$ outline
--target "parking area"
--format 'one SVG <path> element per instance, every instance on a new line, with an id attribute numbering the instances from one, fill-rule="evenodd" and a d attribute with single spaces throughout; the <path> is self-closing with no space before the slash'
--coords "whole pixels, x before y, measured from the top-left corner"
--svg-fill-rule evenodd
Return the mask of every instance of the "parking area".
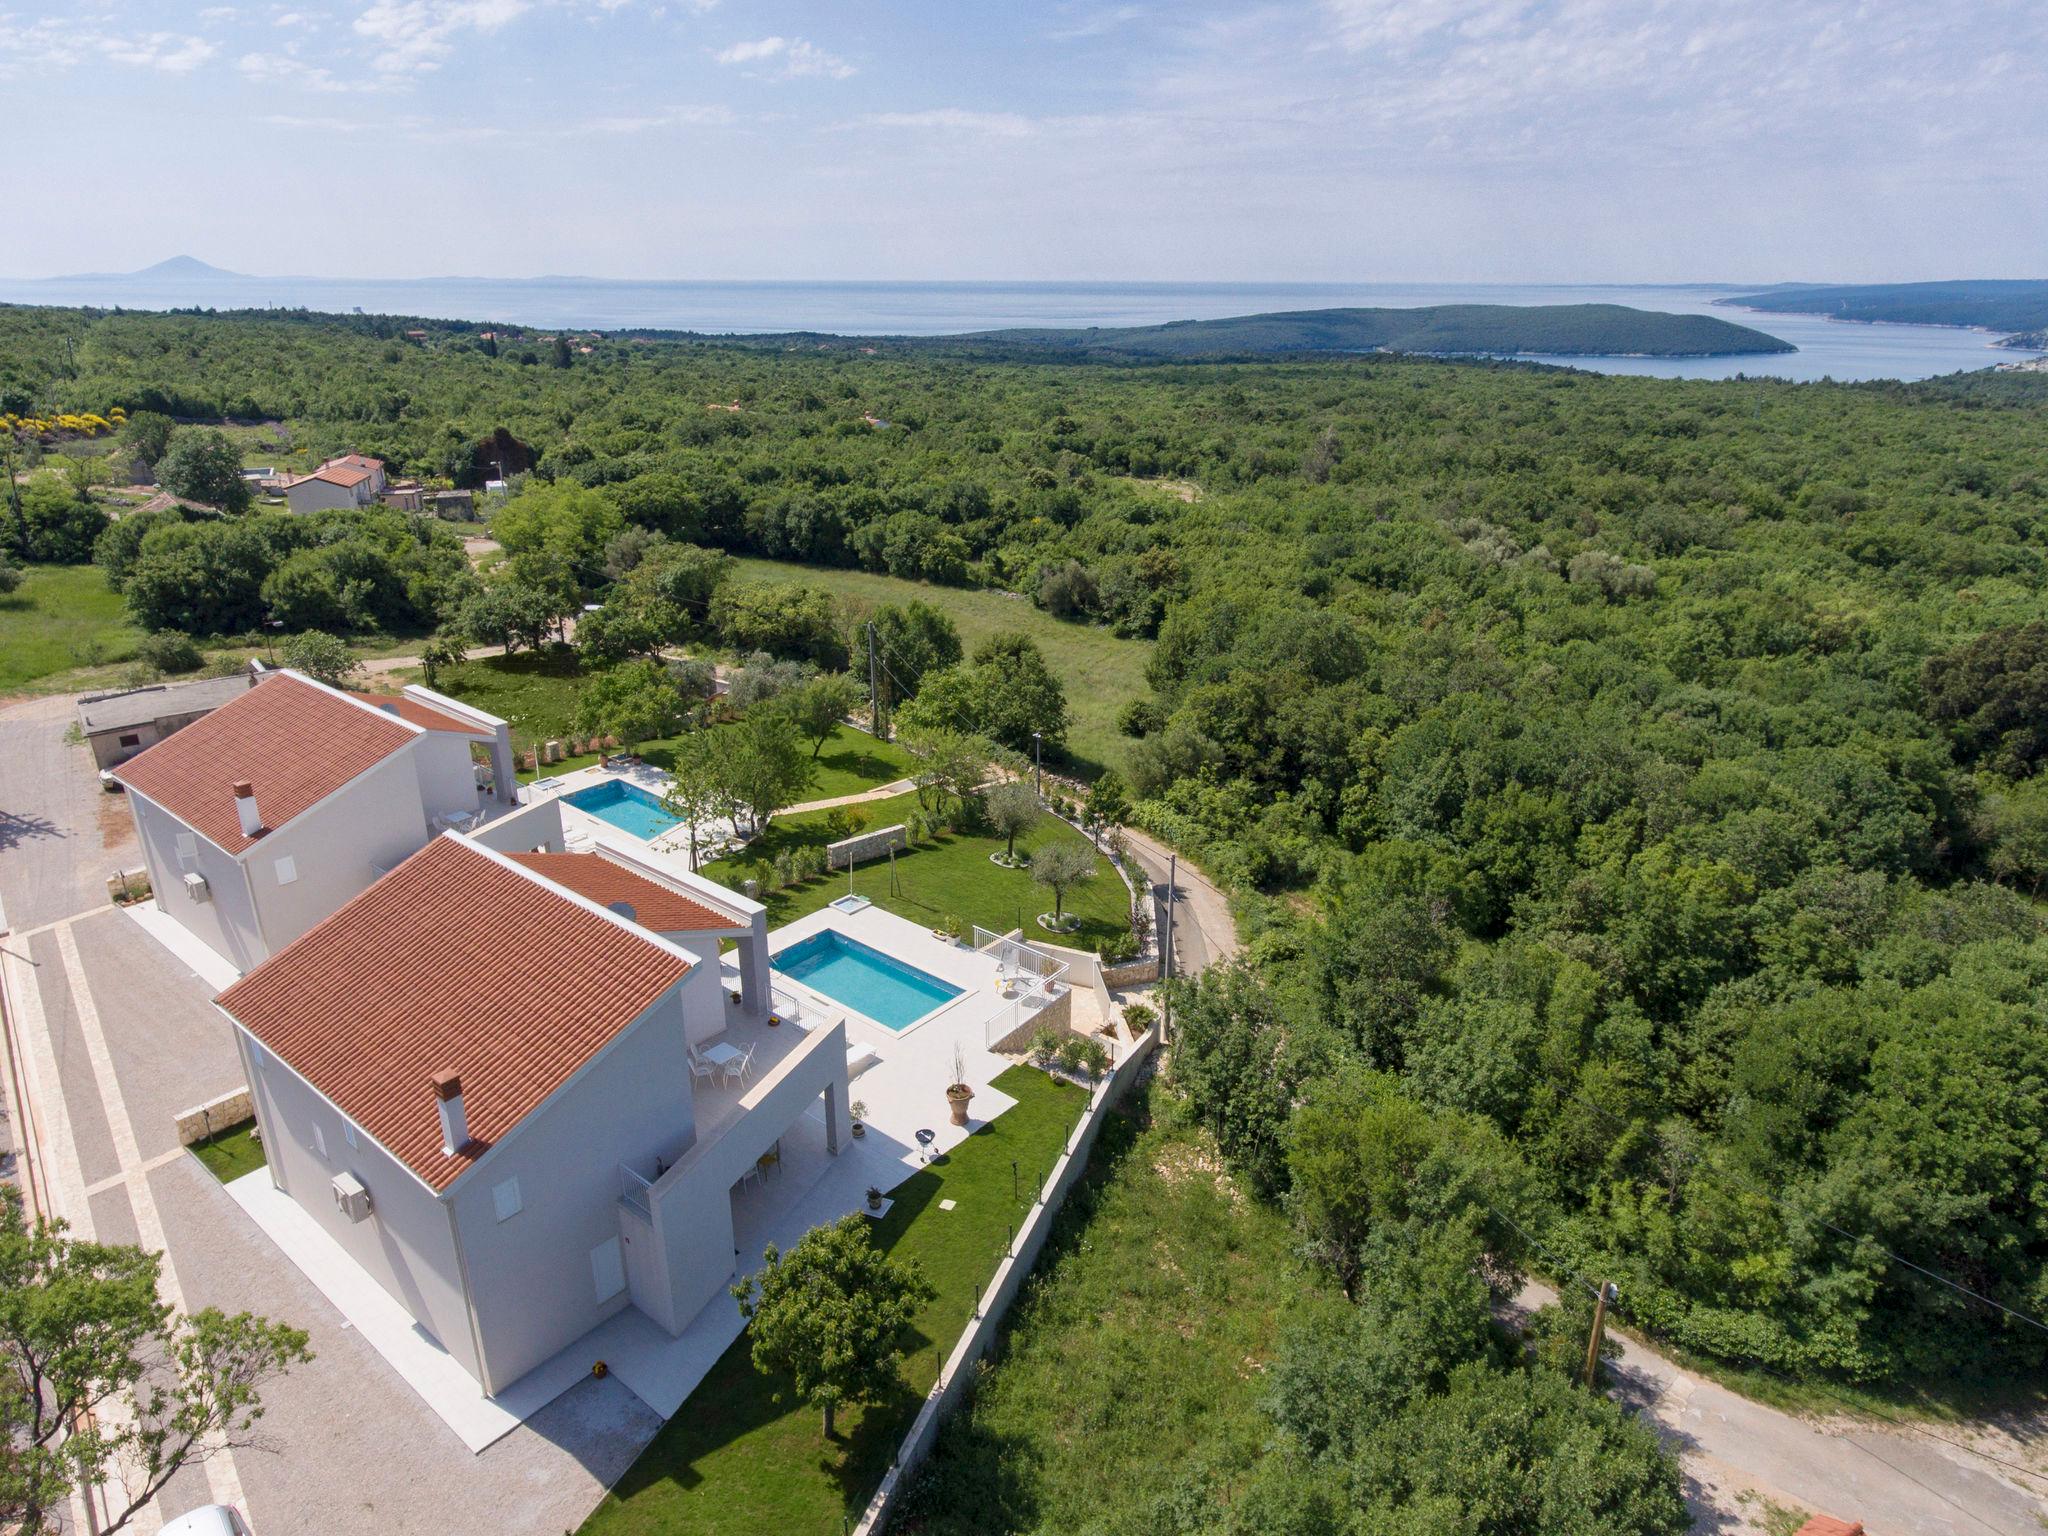
<path id="1" fill-rule="evenodd" d="M 660 1425 L 657 1417 L 616 1380 L 587 1379 L 481 1455 L 471 1454 L 253 1224 L 200 1163 L 178 1145 L 173 1115 L 237 1086 L 240 1076 L 228 1024 L 211 1006 L 212 988 L 108 901 L 104 877 L 127 859 L 139 865 L 124 797 L 102 793 L 86 748 L 66 740 L 70 702 L 41 700 L 0 711 L 0 948 L 16 1068 L 31 1109 L 12 1129 L 34 1140 L 43 1189 L 79 1234 L 163 1250 L 165 1292 L 180 1307 L 255 1311 L 308 1329 L 317 1359 L 266 1390 L 261 1447 L 214 1458 L 180 1476 L 157 1503 L 159 1520 L 214 1499 L 241 1505 L 257 1532 L 528 1532 L 548 1536 L 574 1528 Z"/>

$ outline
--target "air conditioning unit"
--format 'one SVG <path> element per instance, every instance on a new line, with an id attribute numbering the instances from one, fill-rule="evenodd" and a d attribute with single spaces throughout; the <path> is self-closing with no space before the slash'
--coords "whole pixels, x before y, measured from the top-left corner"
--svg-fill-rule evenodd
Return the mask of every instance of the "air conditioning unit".
<path id="1" fill-rule="evenodd" d="M 195 872 L 183 874 L 182 880 L 184 888 L 189 898 L 196 902 L 205 902 L 210 900 L 210 887 L 205 876 Z"/>
<path id="2" fill-rule="evenodd" d="M 353 1174 L 341 1173 L 332 1180 L 331 1191 L 336 1209 L 352 1223 L 361 1222 L 371 1214 L 372 1204 L 369 1192 Z"/>

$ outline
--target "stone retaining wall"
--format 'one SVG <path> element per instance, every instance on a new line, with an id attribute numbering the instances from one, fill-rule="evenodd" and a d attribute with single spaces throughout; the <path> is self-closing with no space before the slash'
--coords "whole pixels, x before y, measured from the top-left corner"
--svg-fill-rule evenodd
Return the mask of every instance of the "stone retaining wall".
<path id="1" fill-rule="evenodd" d="M 846 868 L 849 859 L 862 861 L 908 847 L 906 825 L 896 825 L 868 831 L 827 845 L 828 869 Z"/>
<path id="2" fill-rule="evenodd" d="M 1025 1017 L 1018 1027 L 993 1042 L 989 1048 L 997 1053 L 1012 1054 L 1024 1051 L 1039 1030 L 1049 1028 L 1061 1033 L 1075 1033 L 1072 1027 L 1072 986 L 1065 986 L 1058 998 Z"/>
<path id="3" fill-rule="evenodd" d="M 244 1086 L 201 1105 L 179 1111 L 174 1118 L 180 1144 L 189 1146 L 212 1135 L 253 1118 L 254 1110 L 249 1090 Z"/>

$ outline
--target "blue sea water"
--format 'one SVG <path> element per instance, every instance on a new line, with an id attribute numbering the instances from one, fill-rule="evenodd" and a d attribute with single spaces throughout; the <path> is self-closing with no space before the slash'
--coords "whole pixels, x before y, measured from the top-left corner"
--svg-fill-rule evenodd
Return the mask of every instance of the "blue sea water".
<path id="1" fill-rule="evenodd" d="M 568 803 L 643 841 L 651 841 L 683 823 L 664 808 L 660 799 L 633 785 L 614 780 L 590 786 L 573 792 L 566 797 Z"/>
<path id="2" fill-rule="evenodd" d="M 829 928 L 789 946 L 773 958 L 772 968 L 890 1029 L 900 1031 L 960 994 L 963 990 Z"/>
<path id="3" fill-rule="evenodd" d="M 0 302 L 168 308 L 285 306 L 610 331 L 645 327 L 728 335 L 801 330 L 863 335 L 937 335 L 1021 327 L 1126 326 L 1325 307 L 1403 307 L 1464 303 L 1531 305 L 1601 302 L 1676 313 L 1712 313 L 1792 342 L 1799 350 L 1789 354 L 1708 358 L 1545 358 L 1602 372 L 1705 378 L 1741 375 L 1809 380 L 1914 379 L 1984 367 L 2030 355 L 1992 347 L 1993 335 L 1959 328 L 1848 323 L 1817 316 L 1757 314 L 1718 302 L 1752 287 L 1626 285 L 905 282 L 628 281 L 566 277 L 389 279 L 275 278 L 200 273 L 0 281 Z"/>

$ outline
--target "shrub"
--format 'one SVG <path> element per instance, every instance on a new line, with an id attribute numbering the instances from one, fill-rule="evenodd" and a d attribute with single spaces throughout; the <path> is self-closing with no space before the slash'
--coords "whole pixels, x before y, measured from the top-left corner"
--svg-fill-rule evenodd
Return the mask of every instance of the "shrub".
<path id="1" fill-rule="evenodd" d="M 772 865 L 775 885 L 777 889 L 789 885 L 796 877 L 795 863 L 789 850 L 783 850 L 775 855 Z"/>
<path id="2" fill-rule="evenodd" d="M 1133 1003 L 1125 1006 L 1122 1015 L 1123 1021 L 1134 1037 L 1141 1036 L 1157 1022 L 1158 1014 L 1149 1005 L 1141 1003 Z"/>
<path id="3" fill-rule="evenodd" d="M 1033 1036 L 1028 1047 L 1028 1059 L 1041 1069 L 1050 1069 L 1059 1055 L 1062 1043 L 1062 1034 L 1048 1026 L 1040 1028 Z"/>
<path id="4" fill-rule="evenodd" d="M 1107 1071 L 1111 1063 L 1110 1053 L 1101 1040 L 1094 1038 L 1077 1038 L 1079 1048 L 1077 1055 L 1081 1066 L 1091 1078 L 1099 1078 Z"/>
<path id="5" fill-rule="evenodd" d="M 173 631 L 158 631 L 146 635 L 137 643 L 136 654 L 143 663 L 161 674 L 180 674 L 198 671 L 204 664 L 204 656 L 197 644 L 189 636 Z"/>
<path id="6" fill-rule="evenodd" d="M 1078 1075 L 1083 1069 L 1086 1058 L 1086 1042 L 1080 1037 L 1069 1034 L 1062 1037 L 1055 1052 L 1055 1059 L 1061 1070 L 1071 1075 Z"/>

